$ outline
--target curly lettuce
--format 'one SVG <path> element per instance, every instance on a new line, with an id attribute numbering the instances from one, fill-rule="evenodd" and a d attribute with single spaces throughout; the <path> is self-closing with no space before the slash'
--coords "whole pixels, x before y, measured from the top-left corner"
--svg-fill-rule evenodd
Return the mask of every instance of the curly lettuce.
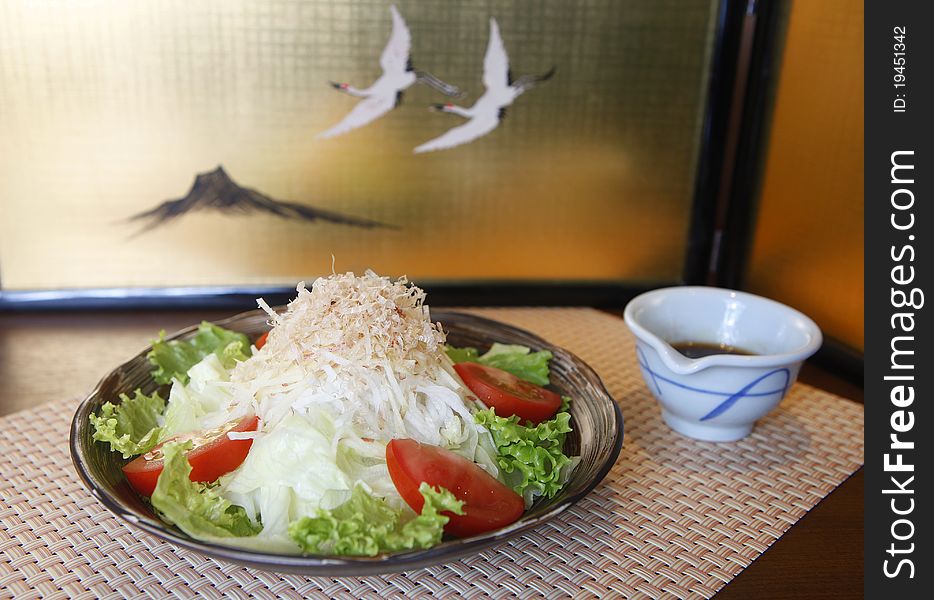
<path id="1" fill-rule="evenodd" d="M 497 453 L 496 462 L 507 484 L 525 499 L 527 506 L 537 496 L 553 497 L 562 488 L 578 459 L 568 457 L 563 451 L 566 434 L 570 432 L 570 397 L 562 396 L 562 404 L 557 414 L 550 420 L 534 425 L 523 425 L 518 416 L 498 417 L 492 408 L 475 412 L 474 420 L 490 432 Z M 529 347 L 496 343 L 482 356 L 475 348 L 446 346 L 446 352 L 453 362 L 476 362 L 504 370 L 526 381 L 544 386 L 549 384 L 549 363 L 553 356 L 549 350 L 533 352 Z"/>
<path id="2" fill-rule="evenodd" d="M 165 341 L 165 331 L 160 332 L 158 339 L 153 341 L 152 349 L 146 356 L 154 367 L 152 375 L 155 381 L 160 384 L 170 383 L 174 377 L 184 384 L 188 382 L 188 370 L 207 356 L 213 353 L 219 358 L 224 368 L 230 369 L 239 361 L 247 360 L 251 353 L 249 338 L 241 333 L 228 330 L 205 321 L 200 324 L 196 334 L 189 340 L 177 340 Z"/>
<path id="3" fill-rule="evenodd" d="M 161 398 L 157 392 L 148 397 L 137 388 L 132 397 L 120 393 L 120 403 L 116 405 L 110 402 L 103 403 L 98 414 L 89 415 L 90 422 L 94 429 L 92 437 L 95 441 L 109 443 L 111 451 L 119 452 L 126 458 L 147 452 L 156 446 L 162 436 L 163 430 L 159 423 L 159 418 L 165 411 L 165 400 Z"/>
<path id="4" fill-rule="evenodd" d="M 262 530 L 262 526 L 251 521 L 243 508 L 235 505 L 220 495 L 214 487 L 190 481 L 191 468 L 185 453 L 192 448 L 192 443 L 188 441 L 183 443 L 171 442 L 163 446 L 164 466 L 150 500 L 164 520 L 179 527 L 185 533 L 196 539 L 205 539 L 254 536 Z"/>
<path id="5" fill-rule="evenodd" d="M 492 408 L 474 413 L 474 421 L 490 430 L 497 453 L 496 461 L 509 486 L 529 502 L 536 496 L 553 497 L 563 486 L 574 463 L 563 451 L 566 434 L 572 430 L 569 424 L 570 413 L 565 410 L 556 414 L 553 419 L 531 426 L 519 424 L 520 419 L 516 416 L 505 418 L 497 416 Z"/>
<path id="6" fill-rule="evenodd" d="M 289 527 L 290 537 L 307 553 L 353 556 L 375 556 L 379 553 L 428 548 L 441 542 L 443 529 L 450 519 L 440 511 L 461 515 L 463 502 L 456 500 L 451 492 L 442 488 L 434 488 L 423 482 L 419 489 L 425 501 L 420 514 L 405 522 L 401 523 L 402 511 L 393 509 L 383 500 L 372 495 L 361 484 L 355 487 L 349 500 L 332 510 L 319 509 L 313 517 L 305 517 L 293 522 Z"/>
<path id="7" fill-rule="evenodd" d="M 547 350 L 532 352 L 530 348 L 523 346 L 494 343 L 488 351 L 482 355 L 473 347 L 458 348 L 450 346 L 445 347 L 446 353 L 453 362 L 475 362 L 507 371 L 520 378 L 540 386 L 549 385 L 549 362 L 554 355 Z"/>

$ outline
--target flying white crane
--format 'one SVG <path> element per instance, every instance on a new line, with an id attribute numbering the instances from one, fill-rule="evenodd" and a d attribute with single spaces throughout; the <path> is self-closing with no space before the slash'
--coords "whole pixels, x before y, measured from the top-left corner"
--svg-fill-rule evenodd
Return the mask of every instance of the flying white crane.
<path id="1" fill-rule="evenodd" d="M 465 108 L 451 104 L 434 104 L 431 109 L 458 115 L 470 119 L 465 123 L 451 129 L 442 135 L 415 148 L 414 153 L 421 153 L 451 148 L 472 141 L 489 133 L 495 129 L 505 115 L 505 110 L 517 97 L 540 82 L 550 79 L 556 71 L 554 67 L 542 75 L 525 75 L 513 81 L 511 75 L 508 58 L 496 19 L 490 18 L 490 36 L 483 66 L 483 83 L 486 89 L 483 95 L 469 108 Z"/>
<path id="2" fill-rule="evenodd" d="M 428 73 L 414 70 L 410 57 L 411 35 L 406 23 L 394 5 L 391 5 L 392 31 L 388 42 L 381 55 L 380 62 L 383 73 L 370 87 L 363 89 L 357 88 L 345 83 L 330 82 L 333 87 L 347 94 L 363 98 L 342 121 L 316 137 L 323 138 L 331 138 L 371 123 L 397 106 L 401 101 L 403 91 L 415 83 L 424 83 L 449 96 L 460 96 L 460 91 L 456 87 L 445 83 Z"/>

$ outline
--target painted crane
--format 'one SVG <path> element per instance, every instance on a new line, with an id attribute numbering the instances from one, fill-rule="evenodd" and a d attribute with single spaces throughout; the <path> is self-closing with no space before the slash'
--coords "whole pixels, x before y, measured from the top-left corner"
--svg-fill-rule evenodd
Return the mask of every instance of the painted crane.
<path id="1" fill-rule="evenodd" d="M 392 28 L 389 40 L 381 55 L 380 62 L 383 73 L 369 88 L 360 89 L 345 83 L 329 82 L 334 88 L 350 95 L 363 98 L 339 123 L 318 135 L 317 138 L 330 138 L 338 136 L 373 122 L 393 109 L 401 102 L 403 92 L 415 83 L 423 83 L 449 96 L 460 96 L 460 91 L 456 87 L 445 83 L 427 72 L 417 71 L 413 68 L 410 54 L 411 48 L 411 36 L 408 26 L 395 6 L 391 4 Z"/>
<path id="2" fill-rule="evenodd" d="M 453 128 L 438 137 L 415 148 L 414 153 L 420 153 L 448 149 L 470 142 L 491 132 L 497 128 L 505 115 L 506 108 L 512 104 L 516 98 L 536 85 L 551 78 L 555 71 L 554 67 L 542 75 L 526 75 L 514 80 L 511 76 L 509 61 L 496 19 L 490 18 L 490 36 L 484 60 L 482 81 L 486 89 L 484 93 L 469 109 L 451 104 L 433 104 L 432 109 L 461 116 L 469 120 L 465 123 Z"/>

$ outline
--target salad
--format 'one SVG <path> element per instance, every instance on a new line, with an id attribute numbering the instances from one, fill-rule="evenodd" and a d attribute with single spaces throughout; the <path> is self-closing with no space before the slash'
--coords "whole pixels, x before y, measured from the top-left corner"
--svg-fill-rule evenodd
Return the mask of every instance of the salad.
<path id="1" fill-rule="evenodd" d="M 122 469 L 130 485 L 149 502 L 163 520 L 199 540 L 265 552 L 362 556 L 433 547 L 445 536 L 467 537 L 514 523 L 538 497 L 552 497 L 562 488 L 579 459 L 564 454 L 564 440 L 570 429 L 569 399 L 548 389 L 550 352 L 496 343 L 486 352 L 448 346 L 442 326 L 432 323 L 424 292 L 403 278 L 395 281 L 368 271 L 359 277 L 350 272 L 317 279 L 310 290 L 299 284 L 296 297 L 280 315 L 261 299 L 257 302 L 269 315 L 270 330 L 256 341 L 205 321 L 188 341 L 156 339 L 148 356 L 162 393 L 122 395 L 117 403 L 106 402 L 91 418 L 93 438 L 129 460 Z"/>

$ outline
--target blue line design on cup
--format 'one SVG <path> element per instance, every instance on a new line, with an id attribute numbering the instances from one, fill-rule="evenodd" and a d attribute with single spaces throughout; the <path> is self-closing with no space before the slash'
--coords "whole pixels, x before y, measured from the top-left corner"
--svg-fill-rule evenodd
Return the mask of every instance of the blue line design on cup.
<path id="1" fill-rule="evenodd" d="M 661 388 L 658 382 L 659 379 L 677 385 L 682 385 L 663 377 L 648 367 L 648 362 L 641 348 L 636 348 L 639 356 L 639 363 L 646 374 L 648 374 L 655 386 L 658 395 L 661 396 L 662 392 Z"/>
<path id="2" fill-rule="evenodd" d="M 658 381 L 662 381 L 683 389 L 704 394 L 722 396 L 726 396 L 725 400 L 704 416 L 700 418 L 700 422 L 712 419 L 722 414 L 743 397 L 760 397 L 781 394 L 782 398 L 787 391 L 790 381 L 790 372 L 788 368 L 779 368 L 766 373 L 752 381 L 736 392 L 723 392 L 694 387 L 673 380 L 664 376 L 650 368 L 646 357 L 642 349 L 638 347 L 639 365 L 650 377 L 656 389 L 659 396 L 663 395 Z M 779 388 L 761 392 L 750 391 L 759 383 L 776 374 L 784 375 L 784 384 Z"/>

